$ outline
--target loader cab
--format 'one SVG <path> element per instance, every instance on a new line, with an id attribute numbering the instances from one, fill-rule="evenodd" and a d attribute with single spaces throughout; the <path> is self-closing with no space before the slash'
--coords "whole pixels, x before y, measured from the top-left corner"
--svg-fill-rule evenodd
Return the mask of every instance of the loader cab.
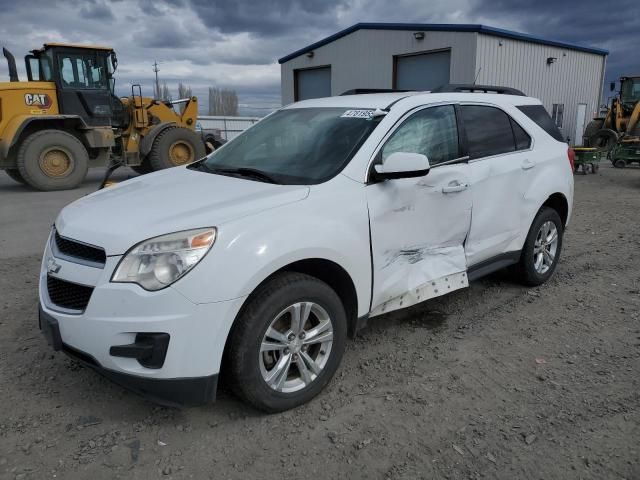
<path id="1" fill-rule="evenodd" d="M 633 107 L 637 102 L 640 102 L 640 76 L 635 77 L 623 77 L 620 79 L 621 83 L 620 94 L 620 99 L 623 104 Z"/>
<path id="2" fill-rule="evenodd" d="M 117 64 L 115 53 L 111 48 L 67 45 L 63 44 L 45 44 L 42 49 L 33 51 L 24 58 L 29 81 L 50 81 L 56 83 L 56 88 L 60 115 L 79 115 L 88 126 L 110 126 L 121 112 L 117 112 L 119 105 L 113 103 L 113 73 Z"/>

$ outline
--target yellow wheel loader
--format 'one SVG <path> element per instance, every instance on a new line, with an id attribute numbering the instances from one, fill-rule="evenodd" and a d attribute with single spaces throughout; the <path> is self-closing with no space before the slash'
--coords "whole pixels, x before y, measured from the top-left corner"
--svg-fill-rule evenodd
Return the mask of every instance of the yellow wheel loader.
<path id="1" fill-rule="evenodd" d="M 89 166 L 109 166 L 103 185 L 112 171 L 119 166 L 129 166 L 140 174 L 192 162 L 205 155 L 205 143 L 195 129 L 198 107 L 195 97 L 168 102 L 141 96 L 141 85 L 133 85 L 130 97 L 120 98 L 114 94 L 115 81 L 113 74 L 117 67 L 117 57 L 113 48 L 49 43 L 24 57 L 28 81 L 19 81 L 14 56 L 3 48 L 9 69 L 9 82 L 0 82 L 0 166 L 15 180 L 42 191 L 71 189 L 77 187 L 85 177 Z M 182 104 L 181 113 L 177 113 L 174 108 L 178 104 Z"/>
<path id="2" fill-rule="evenodd" d="M 611 100 L 610 104 L 602 116 L 592 120 L 585 129 L 583 143 L 586 146 L 608 151 L 608 155 L 614 166 L 621 168 L 632 162 L 640 162 L 640 76 L 622 76 L 620 80 L 620 90 Z M 611 92 L 615 90 L 616 85 L 613 81 L 610 86 Z"/>

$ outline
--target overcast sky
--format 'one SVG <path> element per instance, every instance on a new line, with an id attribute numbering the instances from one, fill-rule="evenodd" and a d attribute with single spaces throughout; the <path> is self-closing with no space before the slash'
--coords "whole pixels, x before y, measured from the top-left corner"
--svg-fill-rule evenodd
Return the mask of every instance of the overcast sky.
<path id="1" fill-rule="evenodd" d="M 617 0 L 613 2 L 598 0 L 256 0 L 120 0 L 116 1 L 0 0 L 0 41 L 19 59 L 20 73 L 24 76 L 21 58 L 30 50 L 50 41 L 109 45 L 117 50 L 119 61 L 117 80 L 119 93 L 125 93 L 131 83 L 142 83 L 146 94 L 152 94 L 154 60 L 160 62 L 160 77 L 175 91 L 178 81 L 187 82 L 202 99 L 200 104 L 205 106 L 207 85 L 233 88 L 238 92 L 242 113 L 255 114 L 280 105 L 280 70 L 276 59 L 358 22 L 455 23 L 478 23 L 580 44 L 608 49 L 607 82 L 624 73 L 640 73 L 640 0 Z M 0 82 L 8 79 L 6 63 L 0 59 Z"/>

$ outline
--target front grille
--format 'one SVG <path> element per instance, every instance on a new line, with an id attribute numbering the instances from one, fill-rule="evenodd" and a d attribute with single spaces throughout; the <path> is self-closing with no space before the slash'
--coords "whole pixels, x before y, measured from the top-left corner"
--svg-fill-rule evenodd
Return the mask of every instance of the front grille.
<path id="1" fill-rule="evenodd" d="M 55 230 L 54 241 L 59 252 L 70 257 L 86 261 L 97 264 L 104 265 L 106 261 L 106 254 L 104 249 L 86 244 L 62 237 Z"/>
<path id="2" fill-rule="evenodd" d="M 47 290 L 50 301 L 57 306 L 73 310 L 84 311 L 89 301 L 94 288 L 70 282 L 51 276 L 47 276 Z"/>

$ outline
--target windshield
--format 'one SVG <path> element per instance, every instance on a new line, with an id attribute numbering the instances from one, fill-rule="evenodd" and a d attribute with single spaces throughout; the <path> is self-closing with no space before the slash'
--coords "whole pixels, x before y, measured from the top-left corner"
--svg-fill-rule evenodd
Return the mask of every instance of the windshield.
<path id="1" fill-rule="evenodd" d="M 640 78 L 636 78 L 632 79 L 627 79 L 622 82 L 621 89 L 621 99 L 623 103 L 635 103 L 636 101 L 640 101 Z"/>
<path id="2" fill-rule="evenodd" d="M 61 80 L 63 88 L 82 89 L 104 89 L 108 87 L 106 64 L 106 56 L 97 54 L 89 55 L 69 53 L 59 53 L 58 60 Z"/>
<path id="3" fill-rule="evenodd" d="M 343 169 L 378 123 L 379 117 L 373 117 L 373 110 L 357 110 L 342 108 L 297 108 L 278 111 L 264 119 L 219 150 L 214 151 L 202 164 L 205 170 L 215 173 L 234 173 L 246 173 L 248 169 L 254 173 L 264 174 L 275 183 L 290 184 L 315 184 L 323 182 L 333 177 Z"/>

